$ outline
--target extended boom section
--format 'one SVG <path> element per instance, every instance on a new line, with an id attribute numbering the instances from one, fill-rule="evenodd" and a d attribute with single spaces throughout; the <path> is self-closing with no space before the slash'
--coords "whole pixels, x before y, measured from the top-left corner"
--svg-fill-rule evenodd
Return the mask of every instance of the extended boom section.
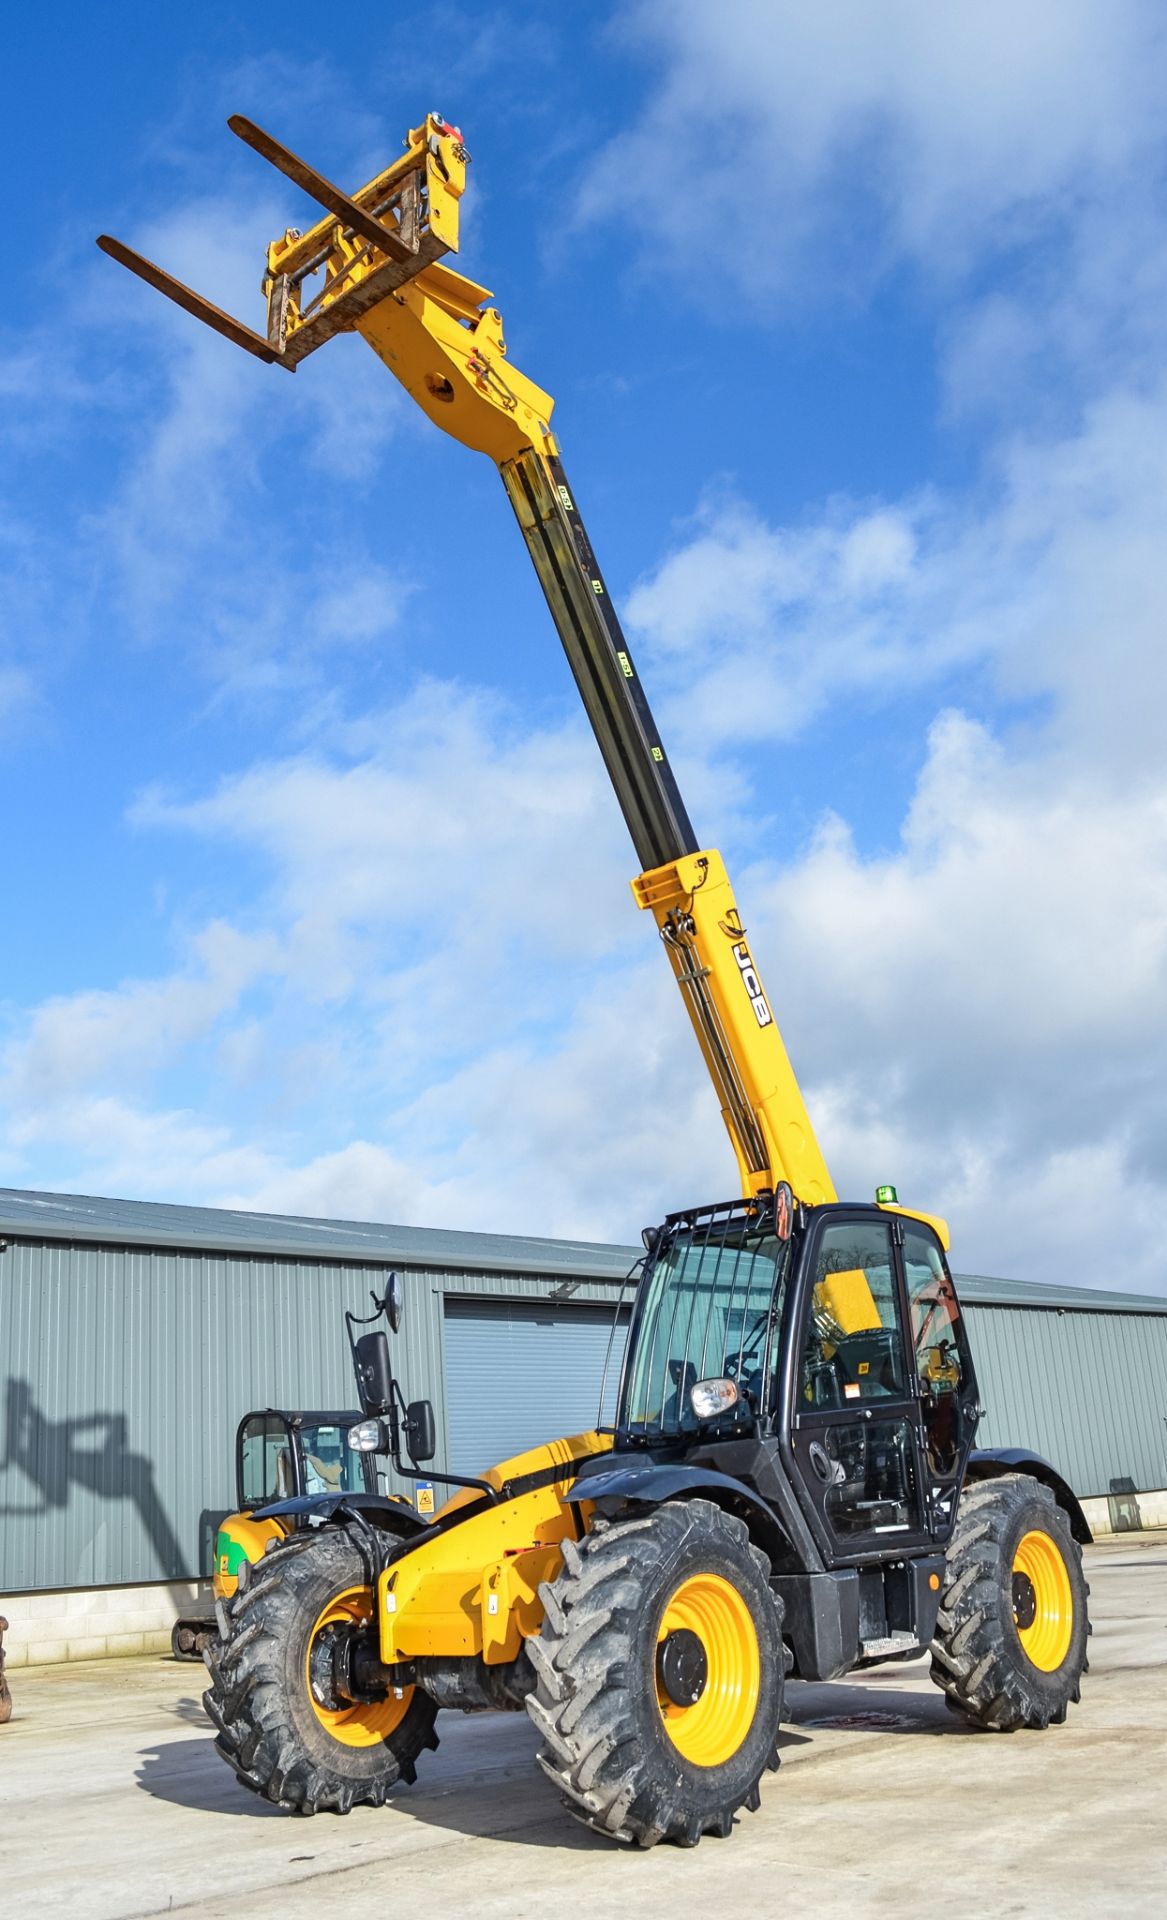
<path id="1" fill-rule="evenodd" d="M 268 248 L 264 288 L 269 306 L 266 335 L 254 332 L 121 244 L 102 236 L 102 248 L 176 302 L 258 357 L 291 370 L 327 339 L 344 330 L 359 333 L 436 426 L 496 462 L 519 522 L 643 871 L 632 887 L 638 903 L 653 913 L 714 1085 L 747 1198 L 786 1181 L 808 1207 L 834 1198 L 834 1189 L 750 949 L 719 854 L 701 850 L 563 467 L 551 425 L 553 397 L 509 362 L 502 318 L 488 289 L 445 266 L 440 256 L 457 250 L 459 207 L 469 158 L 459 130 L 434 113 L 406 136 L 404 155 L 363 187 L 349 195 L 252 122 L 233 115 L 230 129 L 326 209 L 328 217 L 303 234 L 291 228 Z"/>
<path id="2" fill-rule="evenodd" d="M 503 466 L 502 473 L 639 858 L 646 870 L 631 884 L 637 904 L 652 911 L 718 1097 L 747 1197 L 785 1180 L 806 1206 L 832 1200 L 836 1196 L 790 1061 L 751 953 L 721 856 L 699 848 L 628 646 L 557 455 L 529 451 Z"/>

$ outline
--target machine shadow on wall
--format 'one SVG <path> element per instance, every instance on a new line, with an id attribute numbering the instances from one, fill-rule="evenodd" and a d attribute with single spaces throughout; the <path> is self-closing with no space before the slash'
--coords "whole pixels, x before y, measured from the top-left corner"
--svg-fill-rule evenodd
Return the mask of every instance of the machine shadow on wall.
<path id="1" fill-rule="evenodd" d="M 158 1577 L 182 1577 L 190 1572 L 186 1555 L 171 1525 L 155 1484 L 153 1461 L 130 1447 L 128 1418 L 124 1412 L 95 1412 L 54 1422 L 40 1408 L 28 1380 L 9 1378 L 6 1385 L 0 1465 L 0 1519 L 33 1519 L 68 1507 L 75 1488 L 112 1502 L 133 1503 L 157 1560 Z M 18 1504 L 11 1504 L 13 1469 L 18 1470 L 35 1496 Z M 68 1569 L 61 1585 L 76 1579 L 76 1569 Z"/>

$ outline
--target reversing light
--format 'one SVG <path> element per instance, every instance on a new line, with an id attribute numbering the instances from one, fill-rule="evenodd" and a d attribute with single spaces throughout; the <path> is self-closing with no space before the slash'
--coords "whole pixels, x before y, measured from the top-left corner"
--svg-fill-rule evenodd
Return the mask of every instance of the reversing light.
<path id="1" fill-rule="evenodd" d="M 893 1206 L 898 1204 L 897 1190 L 894 1185 L 881 1185 L 876 1188 L 875 1198 L 877 1205 L 888 1205 Z"/>
<path id="2" fill-rule="evenodd" d="M 739 1394 L 736 1382 L 727 1377 L 699 1381 L 690 1388 L 690 1401 L 693 1412 L 699 1420 L 710 1420 L 731 1409 L 738 1402 Z"/>
<path id="3" fill-rule="evenodd" d="M 376 1452 L 383 1444 L 383 1433 L 381 1420 L 371 1419 L 354 1425 L 348 1430 L 347 1441 L 350 1449 L 362 1453 Z"/>

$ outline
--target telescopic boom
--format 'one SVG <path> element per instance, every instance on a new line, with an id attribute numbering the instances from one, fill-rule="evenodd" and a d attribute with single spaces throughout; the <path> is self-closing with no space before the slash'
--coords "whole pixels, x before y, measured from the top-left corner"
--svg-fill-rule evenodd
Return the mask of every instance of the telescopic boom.
<path id="1" fill-rule="evenodd" d="M 160 291 L 258 358 L 291 371 L 336 332 L 358 331 L 437 427 L 496 462 L 523 533 L 643 870 L 631 885 L 638 904 L 653 914 L 714 1084 L 747 1198 L 787 1181 L 797 1199 L 809 1206 L 835 1199 L 835 1191 L 751 952 L 721 856 L 699 846 L 561 462 L 551 425 L 553 398 L 508 362 L 502 320 L 488 290 L 442 264 L 442 256 L 458 249 L 459 207 L 469 159 L 460 130 L 433 113 L 406 137 L 404 156 L 350 197 L 248 120 L 233 115 L 230 129 L 325 207 L 328 215 L 305 234 L 290 229 L 267 249 L 267 333 L 243 325 L 119 242 L 102 235 L 98 246 Z"/>

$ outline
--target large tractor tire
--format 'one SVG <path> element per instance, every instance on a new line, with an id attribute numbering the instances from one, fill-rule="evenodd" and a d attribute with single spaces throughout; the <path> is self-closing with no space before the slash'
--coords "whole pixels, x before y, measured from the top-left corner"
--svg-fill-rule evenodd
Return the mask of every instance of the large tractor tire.
<path id="1" fill-rule="evenodd" d="M 580 1543 L 564 1542 L 561 1576 L 539 1589 L 545 1612 L 541 1635 L 526 1642 L 538 1681 L 526 1708 L 545 1741 L 538 1760 L 578 1818 L 607 1836 L 648 1848 L 663 1839 L 691 1847 L 707 1832 L 728 1837 L 737 1808 L 757 1809 L 761 1773 L 776 1766 L 784 1677 L 781 1606 L 769 1589 L 769 1562 L 750 1542 L 745 1524 L 705 1500 L 672 1503 L 612 1524 L 600 1520 Z"/>
<path id="2" fill-rule="evenodd" d="M 962 1494 L 946 1560 L 945 1584 L 933 1643 L 931 1673 L 953 1709 L 979 1727 L 993 1731 L 1039 1728 L 1064 1721 L 1068 1706 L 1080 1699 L 1080 1680 L 1087 1667 L 1088 1593 L 1080 1551 L 1066 1516 L 1048 1488 L 1029 1476 L 1011 1474 L 968 1486 Z"/>
<path id="3" fill-rule="evenodd" d="M 339 1637 L 371 1633 L 375 1601 L 358 1544 L 344 1531 L 328 1529 L 294 1536 L 268 1551 L 260 1562 L 243 1564 L 237 1594 L 217 1605 L 220 1635 L 203 1653 L 213 1683 L 203 1696 L 206 1709 L 218 1732 L 216 1748 L 245 1786 L 281 1807 L 308 1814 L 326 1809 L 347 1814 L 355 1804 L 381 1805 L 396 1782 L 413 1782 L 420 1753 L 437 1745 L 435 1704 L 420 1688 L 408 1687 L 366 1704 L 355 1704 L 334 1691 L 334 1664 Z"/>

